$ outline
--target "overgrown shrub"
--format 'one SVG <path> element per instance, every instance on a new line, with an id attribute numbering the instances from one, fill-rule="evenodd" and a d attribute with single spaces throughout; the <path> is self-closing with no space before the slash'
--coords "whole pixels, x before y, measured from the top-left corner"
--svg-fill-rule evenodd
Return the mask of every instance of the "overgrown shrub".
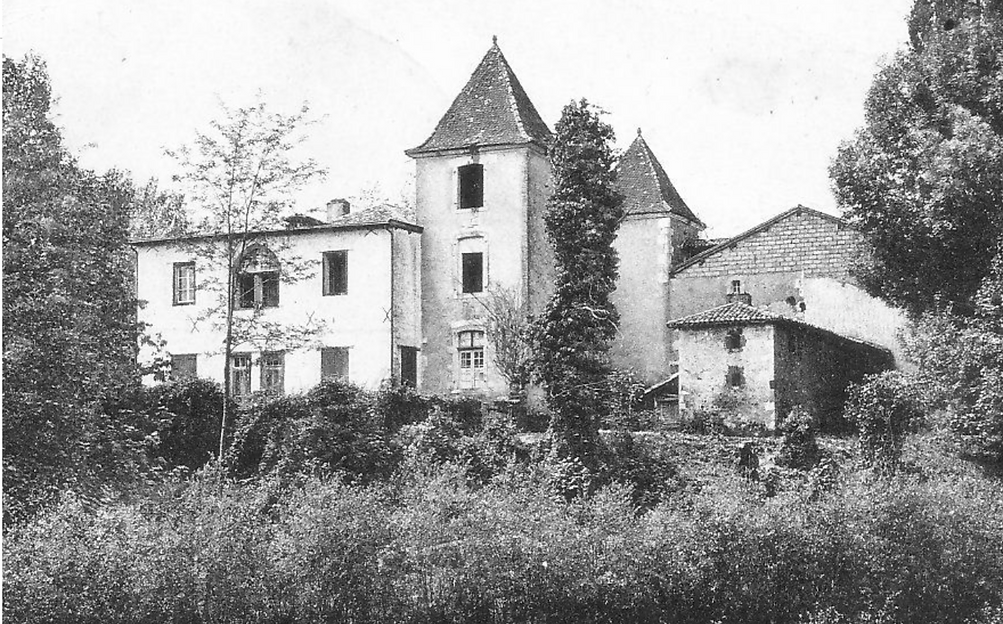
<path id="1" fill-rule="evenodd" d="M 791 411 L 781 426 L 783 440 L 776 459 L 778 465 L 801 470 L 807 470 L 813 468 L 818 462 L 820 458 L 820 450 L 816 440 L 814 419 L 806 410 L 798 407 Z"/>
<path id="2" fill-rule="evenodd" d="M 375 395 L 373 408 L 384 429 L 391 433 L 397 432 L 402 426 L 413 424 L 424 421 L 428 416 L 433 401 L 428 397 L 420 394 L 414 389 L 406 385 L 388 383 L 383 385 Z"/>
<path id="3" fill-rule="evenodd" d="M 850 386 L 844 416 L 857 427 L 861 458 L 868 465 L 883 473 L 895 472 L 898 468 L 906 435 L 915 430 L 923 423 L 924 415 L 923 405 L 918 393 L 916 381 L 907 374 L 895 371 L 889 371 L 867 378 L 863 383 Z"/>
<path id="4" fill-rule="evenodd" d="M 234 473 L 239 476 L 263 475 L 273 473 L 296 475 L 340 471 L 355 480 L 368 481 L 389 476 L 399 459 L 399 451 L 384 426 L 384 421 L 373 411 L 371 396 L 356 386 L 342 382 L 333 381 L 322 383 L 305 394 L 276 397 L 262 397 L 242 410 L 239 416 L 230 461 Z"/>
<path id="5" fill-rule="evenodd" d="M 640 510 L 645 511 L 653 508 L 680 489 L 680 476 L 674 461 L 667 453 L 664 448 L 650 443 L 645 439 L 627 432 L 610 431 L 602 439 L 604 445 L 603 460 L 605 471 L 603 482 L 613 481 L 622 483 L 630 488 L 632 503 Z"/>

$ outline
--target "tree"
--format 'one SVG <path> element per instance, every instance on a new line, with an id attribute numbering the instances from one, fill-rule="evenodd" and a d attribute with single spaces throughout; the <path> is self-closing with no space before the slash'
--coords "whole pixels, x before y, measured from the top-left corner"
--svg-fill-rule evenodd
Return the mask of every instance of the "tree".
<path id="1" fill-rule="evenodd" d="M 81 169 L 62 143 L 61 133 L 50 118 L 51 88 L 44 61 L 30 55 L 19 61 L 3 58 L 3 462 L 5 523 L 22 517 L 67 487 L 88 491 L 142 461 L 130 421 L 103 412 L 102 406 L 137 381 L 135 363 L 136 341 L 135 303 L 131 290 L 131 253 L 127 246 L 128 217 L 134 194 L 130 181 L 115 171 L 102 176 Z"/>
<path id="2" fill-rule="evenodd" d="M 614 136 L 612 128 L 601 120 L 599 112 L 583 100 L 564 106 L 550 154 L 554 172 L 554 191 L 549 199 L 545 222 L 548 238 L 554 249 L 556 265 L 555 291 L 544 312 L 535 322 L 534 335 L 538 377 L 546 389 L 548 404 L 553 412 L 551 431 L 558 454 L 578 459 L 589 469 L 596 467 L 599 422 L 603 415 L 611 367 L 608 350 L 617 333 L 619 316 L 609 296 L 615 289 L 618 273 L 618 258 L 612 245 L 623 213 L 621 195 L 615 191 L 615 156 L 611 146 Z"/>
<path id="3" fill-rule="evenodd" d="M 510 391 L 514 393 L 522 393 L 530 381 L 533 355 L 532 340 L 530 333 L 530 316 L 524 303 L 515 289 L 494 286 L 487 291 L 484 298 L 479 300 L 488 315 L 487 338 L 492 346 L 494 361 L 499 371 L 509 384 Z"/>
<path id="4" fill-rule="evenodd" d="M 866 123 L 851 141 L 841 146 L 830 171 L 839 203 L 848 219 L 863 232 L 871 256 L 859 274 L 868 291 L 916 314 L 942 307 L 968 315 L 974 310 L 972 299 L 988 270 L 1003 230 L 1003 99 L 1003 3 L 968 0 L 916 0 L 910 19 L 911 46 L 878 73 L 865 103 Z"/>
<path id="5" fill-rule="evenodd" d="M 281 218 L 289 214 L 296 192 L 326 173 L 310 158 L 297 158 L 296 147 L 306 139 L 300 130 L 307 122 L 308 108 L 305 104 L 297 114 L 284 115 L 271 112 L 263 102 L 249 107 L 231 109 L 224 107 L 222 118 L 211 123 L 208 132 L 198 132 L 194 144 L 168 153 L 176 158 L 183 172 L 175 179 L 184 186 L 186 200 L 201 214 L 193 230 L 202 237 L 185 239 L 182 243 L 195 255 L 217 270 L 204 273 L 198 288 L 216 293 L 216 303 L 204 311 L 205 318 L 223 326 L 224 394 L 232 397 L 231 367 L 234 346 L 244 342 L 265 346 L 280 344 L 287 348 L 303 343 L 323 329 L 317 324 L 296 327 L 268 320 L 259 306 L 251 315 L 234 316 L 234 306 L 239 295 L 237 277 L 247 263 L 269 261 L 252 253 L 262 238 L 261 232 L 282 228 Z M 313 268 L 306 263 L 287 258 L 279 277 L 286 282 L 307 278 Z M 229 414 L 228 402 L 222 402 L 219 457 L 223 457 Z"/>
<path id="6" fill-rule="evenodd" d="M 189 216 L 185 209 L 183 198 L 180 194 L 160 190 L 158 181 L 151 178 L 146 185 L 138 190 L 130 221 L 130 238 L 139 239 L 181 237 L 190 233 L 192 229 Z"/>

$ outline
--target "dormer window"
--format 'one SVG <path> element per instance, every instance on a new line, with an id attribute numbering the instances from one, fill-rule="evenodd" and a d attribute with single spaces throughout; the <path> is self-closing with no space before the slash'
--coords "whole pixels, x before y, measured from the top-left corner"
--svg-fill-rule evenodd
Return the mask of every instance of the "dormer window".
<path id="1" fill-rule="evenodd" d="M 731 280 L 731 288 L 730 292 L 733 294 L 739 294 L 742 292 L 741 287 L 741 280 Z"/>
<path id="2" fill-rule="evenodd" d="M 483 166 L 479 164 L 471 164 L 459 167 L 458 171 L 459 197 L 459 208 L 463 209 L 478 208 L 483 207 Z"/>

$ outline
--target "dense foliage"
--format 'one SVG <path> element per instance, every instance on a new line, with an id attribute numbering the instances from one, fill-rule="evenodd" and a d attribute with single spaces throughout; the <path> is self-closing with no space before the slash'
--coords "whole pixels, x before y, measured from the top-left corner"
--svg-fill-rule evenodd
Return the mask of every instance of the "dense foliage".
<path id="1" fill-rule="evenodd" d="M 462 466 L 448 463 L 437 469 L 410 466 L 389 483 L 360 486 L 325 477 L 286 487 L 271 479 L 242 487 L 209 474 L 169 487 L 161 498 L 89 512 L 69 497 L 60 508 L 4 539 L 4 615 L 19 622 L 332 622 L 722 622 L 733 623 L 860 622 L 987 623 L 1003 596 L 998 570 L 1003 564 L 1003 512 L 994 486 L 963 474 L 921 482 L 900 478 L 887 483 L 848 481 L 814 502 L 798 491 L 765 499 L 750 482 L 727 480 L 638 516 L 627 490 L 615 485 L 569 503 L 557 496 L 544 474 L 514 465 L 483 485 L 471 482 Z"/>
<path id="2" fill-rule="evenodd" d="M 142 457 L 132 423 L 103 413 L 102 406 L 136 381 L 135 360 L 136 337 L 135 304 L 131 291 L 131 254 L 126 243 L 133 189 L 127 179 L 115 172 L 100 176 L 80 168 L 63 144 L 60 131 L 52 122 L 50 85 L 44 62 L 31 56 L 19 61 L 3 58 L 3 498 L 5 524 L 29 513 L 66 487 L 89 493 L 129 476 Z"/>
<path id="3" fill-rule="evenodd" d="M 863 283 L 872 292 L 915 313 L 946 308 L 968 315 L 972 309 L 972 298 L 987 273 L 1003 231 L 1003 95 L 1003 6 L 999 1 L 953 0 L 917 0 L 910 20 L 912 44 L 878 73 L 866 101 L 866 124 L 852 141 L 843 145 L 831 169 L 837 196 L 847 218 L 862 231 L 868 244 L 869 257 L 860 270 Z"/>
<path id="4" fill-rule="evenodd" d="M 915 378 L 897 371 L 888 371 L 871 377 L 864 382 L 851 387 L 845 409 L 845 417 L 857 427 L 861 458 L 866 464 L 883 473 L 894 473 L 898 468 L 906 436 L 924 424 L 925 408 Z"/>
<path id="5" fill-rule="evenodd" d="M 616 335 L 619 317 L 609 295 L 615 290 L 618 274 L 618 258 L 612 246 L 623 213 L 621 196 L 615 189 L 615 156 L 611 146 L 614 136 L 612 128 L 600 119 L 600 114 L 584 100 L 565 105 L 550 152 L 554 179 L 545 219 L 547 234 L 554 251 L 556 270 L 554 295 L 534 327 L 538 375 L 547 392 L 547 400 L 553 414 L 551 426 L 558 455 L 577 458 L 590 468 L 595 467 L 599 422 L 604 413 L 611 366 L 607 351 Z"/>

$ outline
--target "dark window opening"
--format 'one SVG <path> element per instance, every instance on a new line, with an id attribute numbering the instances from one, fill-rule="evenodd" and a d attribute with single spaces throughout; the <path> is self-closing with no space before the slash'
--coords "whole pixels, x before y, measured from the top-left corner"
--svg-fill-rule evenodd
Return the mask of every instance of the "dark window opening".
<path id="1" fill-rule="evenodd" d="M 463 209 L 483 207 L 483 166 L 479 164 L 471 164 L 459 167 L 458 173 L 459 181 L 459 207 Z"/>
<path id="2" fill-rule="evenodd" d="M 173 305 L 186 305 L 195 303 L 195 262 L 184 262 L 182 263 L 174 263 L 173 268 Z"/>
<path id="3" fill-rule="evenodd" d="M 737 328 L 728 330 L 725 339 L 725 346 L 728 351 L 738 351 L 742 349 L 743 336 L 741 328 Z"/>
<path id="4" fill-rule="evenodd" d="M 406 386 L 413 388 L 417 387 L 417 348 L 412 347 L 400 346 L 400 384 Z"/>
<path id="5" fill-rule="evenodd" d="M 323 253 L 323 295 L 345 295 L 348 291 L 348 251 L 332 251 Z"/>
<path id="6" fill-rule="evenodd" d="M 483 291 L 483 254 L 478 252 L 476 253 L 462 253 L 462 293 L 478 293 Z"/>
<path id="7" fill-rule="evenodd" d="M 731 280 L 731 293 L 736 294 L 741 293 L 741 280 Z"/>
<path id="8" fill-rule="evenodd" d="M 267 352 L 262 354 L 261 359 L 261 390 L 267 393 L 281 395 L 284 391 L 284 352 Z"/>
<path id="9" fill-rule="evenodd" d="M 171 356 L 171 369 L 170 376 L 172 380 L 193 379 L 197 377 L 197 355 L 193 354 L 177 354 Z"/>
<path id="10" fill-rule="evenodd" d="M 279 303 L 279 284 L 280 280 L 278 260 L 272 252 L 263 246 L 254 246 L 247 251 L 242 258 L 240 265 L 241 269 L 235 280 L 236 293 L 235 302 L 238 307 L 244 309 L 266 307 L 277 307 Z"/>
<path id="11" fill-rule="evenodd" d="M 344 347 L 326 347 L 321 349 L 321 374 L 322 380 L 335 380 L 348 381 L 349 377 L 349 349 Z"/>
<path id="12" fill-rule="evenodd" d="M 740 387 L 745 385 L 744 372 L 742 367 L 738 366 L 729 366 L 727 374 L 727 385 L 731 387 Z"/>
<path id="13" fill-rule="evenodd" d="M 231 395 L 238 397 L 245 397 L 251 394 L 251 354 L 233 354 L 231 361 Z"/>

